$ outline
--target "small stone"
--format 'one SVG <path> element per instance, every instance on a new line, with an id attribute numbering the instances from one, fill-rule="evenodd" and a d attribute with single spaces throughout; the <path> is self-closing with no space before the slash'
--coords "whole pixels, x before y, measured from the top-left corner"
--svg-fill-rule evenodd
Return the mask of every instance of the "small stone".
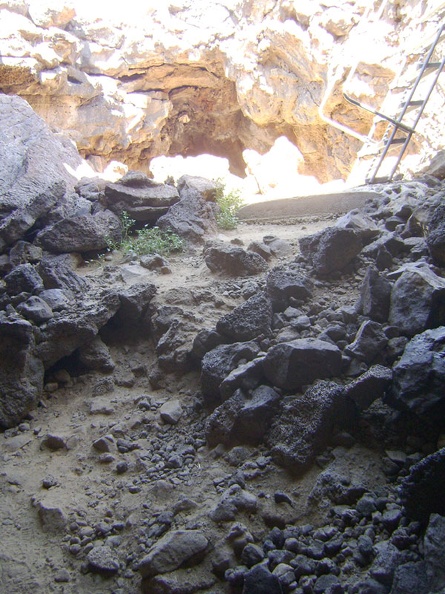
<path id="1" fill-rule="evenodd" d="M 57 480 L 52 475 L 48 475 L 42 479 L 42 487 L 46 489 L 50 489 L 50 488 L 58 485 L 59 484 Z"/>
<path id="2" fill-rule="evenodd" d="M 167 424 L 176 425 L 183 414 L 183 410 L 180 401 L 176 399 L 170 400 L 164 403 L 159 410 L 162 421 Z"/>
<path id="3" fill-rule="evenodd" d="M 71 577 L 69 572 L 65 569 L 61 569 L 56 572 L 55 578 L 54 578 L 56 583 L 67 583 L 71 581 Z"/>
<path id="4" fill-rule="evenodd" d="M 124 474 L 128 469 L 128 463 L 124 461 L 119 461 L 116 466 L 116 470 L 117 474 Z"/>
<path id="5" fill-rule="evenodd" d="M 110 547 L 104 546 L 96 546 L 90 550 L 87 556 L 87 560 L 89 568 L 93 573 L 97 573 L 106 576 L 111 576 L 116 574 L 119 570 L 119 562 L 115 552 Z"/>
<path id="6" fill-rule="evenodd" d="M 282 503 L 286 503 L 290 505 L 292 505 L 292 501 L 290 497 L 285 493 L 280 491 L 278 491 L 274 493 L 274 497 L 275 503 L 279 504 Z"/>

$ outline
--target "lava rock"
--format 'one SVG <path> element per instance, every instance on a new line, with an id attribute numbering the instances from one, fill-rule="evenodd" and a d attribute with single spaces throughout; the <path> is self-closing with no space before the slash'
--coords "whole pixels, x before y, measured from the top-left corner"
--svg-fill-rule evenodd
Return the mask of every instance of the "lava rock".
<path id="1" fill-rule="evenodd" d="M 302 273 L 298 267 L 288 265 L 284 267 L 277 267 L 270 271 L 266 278 L 267 288 L 267 292 L 272 302 L 274 312 L 284 311 L 290 304 L 290 300 L 293 299 L 304 302 L 312 297 L 313 283 Z"/>
<path id="2" fill-rule="evenodd" d="M 362 248 L 362 243 L 360 237 L 353 229 L 337 227 L 328 227 L 328 228 L 314 235 L 302 238 L 299 241 L 300 249 L 304 257 L 311 262 L 317 274 L 322 275 L 328 275 L 335 271 L 341 270 L 347 266 L 358 254 Z"/>
<path id="3" fill-rule="evenodd" d="M 299 390 L 303 385 L 311 384 L 314 380 L 339 375 L 342 367 L 342 359 L 341 352 L 335 345 L 316 339 L 310 338 L 306 339 L 300 339 L 275 345 L 268 351 L 263 363 L 264 375 L 273 385 L 286 390 Z"/>
<path id="4" fill-rule="evenodd" d="M 117 574 L 119 570 L 119 560 L 114 550 L 107 546 L 94 546 L 89 552 L 87 556 L 88 568 L 94 573 L 106 576 L 112 576 Z"/>
<path id="5" fill-rule="evenodd" d="M 204 259 L 206 264 L 211 271 L 215 273 L 222 273 L 231 276 L 252 276 L 264 272 L 268 269 L 267 262 L 257 253 L 247 251 L 239 247 L 233 245 L 222 243 L 215 243 L 206 247 L 204 251 Z"/>
<path id="6" fill-rule="evenodd" d="M 252 340 L 260 335 L 269 335 L 271 331 L 272 311 L 271 303 L 266 294 L 260 292 L 252 297 L 229 313 L 218 320 L 216 327 L 216 331 L 226 339 L 232 342 L 242 342 Z"/>

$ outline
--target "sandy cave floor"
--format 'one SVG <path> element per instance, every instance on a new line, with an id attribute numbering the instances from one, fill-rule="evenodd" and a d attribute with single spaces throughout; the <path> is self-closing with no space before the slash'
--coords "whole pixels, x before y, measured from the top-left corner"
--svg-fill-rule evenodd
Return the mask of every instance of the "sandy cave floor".
<path id="1" fill-rule="evenodd" d="M 153 347 L 149 340 L 130 344 L 114 344 L 110 350 L 117 366 L 111 377 L 92 372 L 72 379 L 72 384 L 45 395 L 40 405 L 19 428 L 0 435 L 0 526 L 0 592 L 7 594 L 39 593 L 131 593 L 140 591 L 140 577 L 134 569 L 135 561 L 144 555 L 144 530 L 156 514 L 181 508 L 181 502 L 189 501 L 175 517 L 173 527 L 199 527 L 210 532 L 214 541 L 227 535 L 227 527 L 219 527 L 209 519 L 208 512 L 218 501 L 231 476 L 241 467 L 249 478 L 248 489 L 256 495 L 272 516 L 278 514 L 284 522 L 318 523 L 327 511 L 307 508 L 307 498 L 320 471 L 317 465 L 298 480 L 271 462 L 264 447 L 242 447 L 229 454 L 218 448 L 212 452 L 205 445 L 203 430 L 205 415 L 198 402 L 199 374 L 191 372 L 182 377 L 165 376 L 159 389 L 154 390 L 149 383 L 146 371 L 154 363 Z M 162 275 L 120 262 L 116 256 L 107 262 L 89 264 L 77 271 L 97 281 L 106 265 L 125 266 L 127 282 L 151 281 L 157 285 L 156 303 L 161 303 L 172 289 L 207 289 L 213 298 L 194 307 L 194 314 L 204 327 L 213 327 L 218 318 L 243 300 L 233 297 L 227 288 L 237 284 L 237 279 L 219 279 L 205 267 L 200 248 L 169 258 L 172 274 Z M 73 535 L 69 532 L 73 521 L 84 528 L 84 538 L 88 538 L 89 529 L 101 523 L 116 524 L 116 542 L 120 551 L 125 549 L 128 554 L 128 569 L 116 578 L 105 579 L 86 571 L 84 561 L 73 553 Z M 292 258 L 298 253 L 298 238 L 315 232 L 332 223 L 332 215 L 293 220 L 293 224 L 240 224 L 237 230 L 225 233 L 224 240 L 241 239 L 244 246 L 269 234 L 290 242 L 295 249 Z M 339 460 L 371 488 L 384 483 L 379 452 L 356 445 L 350 450 L 336 449 Z M 196 455 L 186 467 L 159 472 L 143 456 L 155 442 L 173 450 L 187 446 L 191 439 L 196 447 Z M 116 452 L 111 462 L 100 463 L 98 454 L 92 447 L 93 441 L 110 432 L 137 441 L 139 449 L 123 454 Z M 66 520 L 67 529 L 45 531 L 37 514 L 40 500 L 48 508 L 59 509 Z M 171 398 L 180 398 L 185 413 L 176 426 L 162 424 L 158 407 Z M 269 530 L 259 516 L 242 514 L 236 519 L 247 524 L 255 538 L 262 539 Z M 338 282 L 331 298 L 351 305 L 357 296 L 350 288 Z M 67 446 L 57 452 L 42 447 L 42 438 L 48 434 L 62 436 Z M 294 505 L 275 504 L 273 495 L 277 490 L 288 493 Z M 127 472 L 118 475 L 115 465 L 124 459 L 128 466 Z M 220 582 L 208 592 L 226 592 Z M 265 460 L 262 471 L 254 461 Z M 49 489 L 42 486 L 43 481 L 53 485 Z M 204 563 L 199 570 L 209 571 Z"/>

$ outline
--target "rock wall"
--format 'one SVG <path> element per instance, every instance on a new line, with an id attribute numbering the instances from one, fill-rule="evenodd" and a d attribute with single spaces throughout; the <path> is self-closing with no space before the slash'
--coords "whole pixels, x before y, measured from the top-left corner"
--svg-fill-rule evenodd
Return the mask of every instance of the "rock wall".
<path id="1" fill-rule="evenodd" d="M 411 46 L 435 31 L 444 11 L 434 2 L 410 1 L 401 5 L 398 0 L 389 0 L 378 24 L 372 22 L 380 1 L 373 6 L 363 0 L 305 2 L 290 0 L 214 0 L 205 3 L 176 0 L 164 3 L 128 1 L 121 7 L 112 7 L 101 2 L 16 0 L 0 3 L 0 43 L 0 92 L 21 95 L 53 128 L 64 131 L 76 143 L 82 155 L 90 159 L 98 170 L 116 158 L 134 169 L 148 170 L 151 158 L 161 155 L 197 155 L 205 152 L 230 159 L 232 173 L 244 174 L 243 149 L 250 148 L 264 154 L 278 136 L 286 136 L 298 147 L 304 158 L 300 173 L 314 175 L 322 182 L 348 175 L 361 144 L 320 119 L 319 107 L 325 96 L 325 114 L 366 133 L 370 126 L 370 116 L 345 102 L 339 90 L 355 60 L 360 59 L 352 90 L 356 96 L 379 106 L 406 52 L 418 52 Z M 425 144 L 425 137 L 433 130 L 436 108 L 428 115 L 421 143 L 431 155 L 440 148 L 440 133 Z"/>

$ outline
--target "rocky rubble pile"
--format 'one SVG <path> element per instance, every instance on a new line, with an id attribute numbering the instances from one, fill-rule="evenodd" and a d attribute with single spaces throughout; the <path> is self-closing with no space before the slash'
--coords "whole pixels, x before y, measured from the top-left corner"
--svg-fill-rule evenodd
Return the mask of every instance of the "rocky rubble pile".
<path id="1" fill-rule="evenodd" d="M 298 247 L 271 235 L 246 247 L 216 238 L 214 183 L 184 176 L 175 187 L 156 183 L 139 173 L 130 173 L 114 185 L 91 179 L 77 183 L 64 165 L 77 154 L 55 138 L 20 98 L 0 97 L 15 118 L 14 135 L 5 133 L 1 150 L 7 157 L 1 179 L 0 422 L 11 449 L 39 442 L 38 460 L 74 455 L 79 483 L 95 464 L 104 474 L 97 491 L 87 478 L 82 484 L 87 504 L 65 511 L 56 503 L 59 480 L 47 474 L 32 501 L 43 532 L 59 537 L 70 567 L 95 578 L 86 586 L 92 591 L 128 593 L 140 585 L 146 593 L 232 592 L 245 594 L 404 593 L 437 594 L 443 590 L 444 450 L 438 449 L 444 431 L 445 257 L 444 183 L 433 177 L 378 187 L 363 210 L 349 212 L 327 228 L 301 239 Z M 148 270 L 137 256 L 123 265 L 105 264 L 97 274 L 86 274 L 79 264 L 106 248 L 109 232 L 118 240 L 122 232 L 120 213 L 132 209 L 139 222 L 172 228 L 190 243 L 182 259 L 190 258 L 212 275 L 209 286 L 183 287 L 184 278 L 163 295 L 140 274 Z M 31 428 L 33 409 L 58 390 L 69 398 L 73 390 L 86 406 L 72 413 L 77 433 Z M 317 471 L 306 501 L 298 501 L 296 486 L 301 476 Z M 380 454 L 384 475 L 366 465 L 365 447 Z M 123 388 L 130 414 L 110 421 L 121 405 L 116 389 Z M 7 474 L 7 497 L 22 480 Z M 75 449 L 88 441 L 93 434 L 90 457 Z M 170 398 L 158 398 L 152 393 L 167 388 Z M 61 570 L 55 583 L 73 579 Z M 184 495 L 171 502 L 175 489 Z M 139 505 L 124 503 L 134 495 Z M 229 301 L 235 305 L 220 315 Z M 356 457 L 352 468 L 344 461 Z"/>

